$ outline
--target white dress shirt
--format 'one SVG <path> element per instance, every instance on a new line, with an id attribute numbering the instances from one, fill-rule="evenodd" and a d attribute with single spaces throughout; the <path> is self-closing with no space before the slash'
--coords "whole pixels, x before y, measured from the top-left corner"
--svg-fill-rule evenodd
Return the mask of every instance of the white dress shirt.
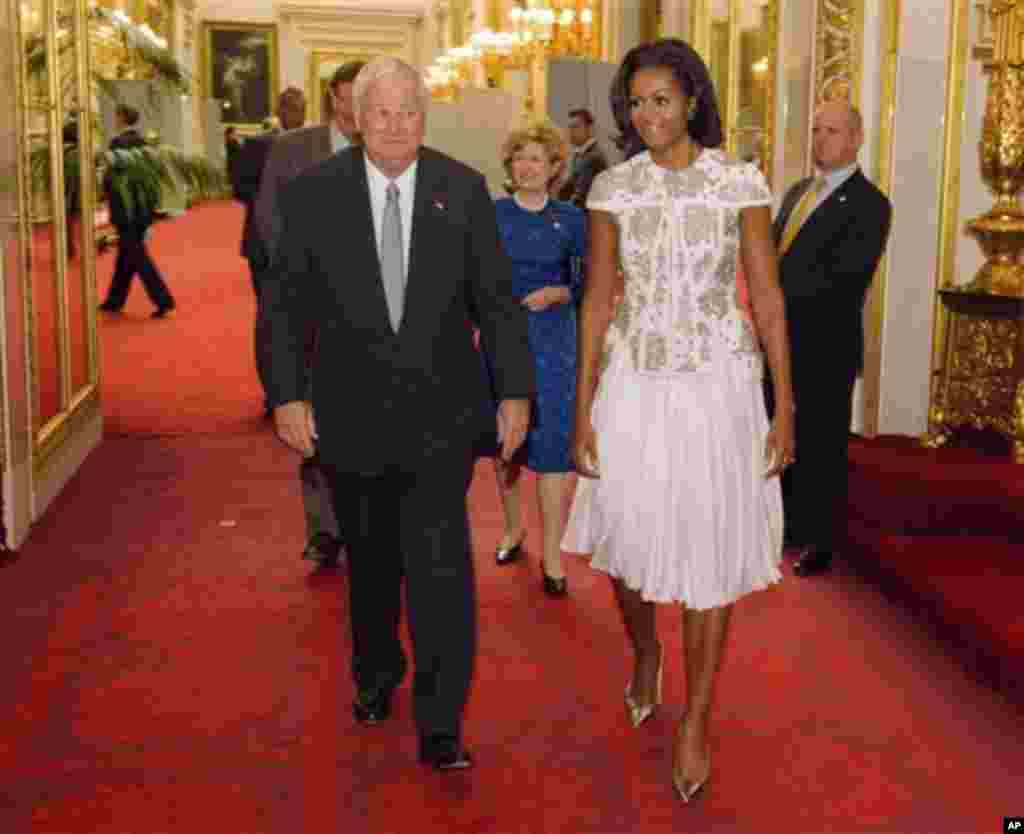
<path id="1" fill-rule="evenodd" d="M 850 165 L 827 173 L 818 173 L 825 179 L 825 184 L 818 196 L 812 210 L 823 203 L 827 199 L 847 180 L 858 170 L 859 164 L 855 162 Z"/>
<path id="2" fill-rule="evenodd" d="M 399 209 L 402 227 L 403 263 L 407 277 L 408 273 L 416 172 L 418 162 L 416 160 L 394 181 L 399 190 Z M 386 191 L 391 180 L 382 173 L 371 161 L 367 154 L 365 160 L 373 221 L 378 253 L 380 249 L 384 211 L 386 204 Z"/>

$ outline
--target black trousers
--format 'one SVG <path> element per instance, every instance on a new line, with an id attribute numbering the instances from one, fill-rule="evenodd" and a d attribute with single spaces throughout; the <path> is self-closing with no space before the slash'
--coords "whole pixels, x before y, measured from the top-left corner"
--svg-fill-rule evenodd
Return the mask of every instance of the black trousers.
<path id="1" fill-rule="evenodd" d="M 160 310 L 174 308 L 175 303 L 167 285 L 153 262 L 145 245 L 144 237 L 145 231 L 129 227 L 118 227 L 119 242 L 114 273 L 105 303 L 106 306 L 120 309 L 126 302 L 133 277 L 138 274 L 145 290 L 152 303 Z"/>
<path id="2" fill-rule="evenodd" d="M 845 538 L 848 483 L 848 450 L 853 391 L 856 375 L 855 368 L 805 369 L 793 362 L 793 386 L 796 409 L 795 422 L 796 462 L 784 471 L 781 482 L 783 496 L 786 539 L 794 545 L 834 550 Z M 775 411 L 770 383 L 765 385 L 769 416 Z"/>
<path id="3" fill-rule="evenodd" d="M 420 735 L 461 735 L 462 714 L 469 692 L 476 649 L 476 616 L 475 587 L 466 502 L 474 464 L 469 449 L 441 466 L 418 472 L 399 472 L 369 476 L 342 472 L 330 466 L 324 466 L 332 490 L 337 518 L 348 548 L 350 618 L 352 639 L 352 674 L 359 690 L 396 687 L 406 672 L 407 661 L 399 637 L 403 582 L 415 666 L 414 689 L 415 720 Z"/>

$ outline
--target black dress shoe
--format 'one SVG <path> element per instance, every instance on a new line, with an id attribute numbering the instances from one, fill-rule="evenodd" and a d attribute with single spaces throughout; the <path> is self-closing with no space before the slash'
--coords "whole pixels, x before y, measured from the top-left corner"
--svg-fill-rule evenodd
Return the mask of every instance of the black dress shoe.
<path id="1" fill-rule="evenodd" d="M 522 551 L 523 541 L 522 540 L 510 547 L 498 547 L 495 552 L 495 560 L 497 564 L 502 565 L 511 563 L 519 559 L 522 555 Z"/>
<path id="2" fill-rule="evenodd" d="M 419 759 L 421 763 L 428 764 L 441 771 L 465 769 L 471 768 L 474 762 L 470 752 L 460 744 L 456 738 L 449 736 L 429 736 L 420 739 Z"/>
<path id="3" fill-rule="evenodd" d="M 799 555 L 793 565 L 793 571 L 797 576 L 806 577 L 824 573 L 829 570 L 833 555 L 832 551 L 814 548 L 806 548 Z"/>
<path id="4" fill-rule="evenodd" d="M 121 312 L 121 308 L 114 305 L 106 301 L 98 305 L 98 309 L 99 311 L 113 314 L 117 314 Z"/>
<path id="5" fill-rule="evenodd" d="M 385 721 L 390 715 L 393 689 L 375 689 L 371 690 L 362 690 L 357 693 L 357 697 L 353 704 L 353 714 L 357 721 L 365 725 L 374 725 Z"/>
<path id="6" fill-rule="evenodd" d="M 171 317 L 175 315 L 175 307 L 161 307 L 151 314 L 151 319 L 162 319 Z"/>
<path id="7" fill-rule="evenodd" d="M 567 577 L 557 578 L 552 577 L 542 570 L 542 586 L 544 591 L 548 596 L 555 597 L 563 597 L 567 596 Z"/>

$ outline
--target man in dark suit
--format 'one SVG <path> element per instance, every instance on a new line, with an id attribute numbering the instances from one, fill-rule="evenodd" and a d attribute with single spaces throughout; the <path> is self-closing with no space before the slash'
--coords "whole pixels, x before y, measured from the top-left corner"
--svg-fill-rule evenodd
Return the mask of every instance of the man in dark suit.
<path id="1" fill-rule="evenodd" d="M 862 313 L 866 294 L 888 238 L 892 209 L 889 200 L 861 173 L 856 159 L 863 140 L 862 117 L 849 103 L 825 102 L 815 113 L 813 125 L 813 153 L 818 175 L 797 183 L 785 194 L 774 227 L 789 330 L 794 395 L 797 460 L 782 476 L 787 543 L 800 551 L 793 570 L 799 575 L 808 576 L 828 570 L 845 517 L 847 486 L 847 453 L 854 383 L 863 363 L 863 334 Z"/>
<path id="2" fill-rule="evenodd" d="M 289 87 L 279 95 L 277 113 L 280 127 L 272 127 L 261 134 L 247 138 L 236 158 L 232 183 L 235 198 L 242 202 L 245 208 L 240 253 L 249 263 L 254 291 L 258 300 L 261 282 L 269 264 L 269 254 L 264 240 L 259 233 L 256 222 L 255 208 L 266 163 L 273 143 L 283 130 L 289 130 L 301 127 L 305 120 L 306 105 L 304 93 L 296 87 Z"/>
<path id="3" fill-rule="evenodd" d="M 356 134 L 352 89 L 355 78 L 366 62 L 353 60 L 336 69 L 329 85 L 331 96 L 331 119 L 329 123 L 299 128 L 280 135 L 273 143 L 265 164 L 254 211 L 255 234 L 261 240 L 268 260 L 273 260 L 280 232 L 279 195 L 284 186 L 302 172 L 353 144 Z M 324 566 L 335 564 L 341 559 L 343 547 L 339 528 L 335 518 L 328 484 L 319 464 L 319 455 L 303 459 L 299 466 L 307 528 L 307 538 L 302 557 Z M 264 351 L 268 340 L 257 327 L 256 337 L 256 351 Z"/>
<path id="4" fill-rule="evenodd" d="M 356 76 L 365 65 L 365 61 L 353 61 L 342 65 L 334 72 L 329 85 L 331 96 L 331 117 L 329 122 L 290 131 L 275 141 L 267 157 L 255 202 L 254 219 L 256 228 L 268 255 L 272 260 L 280 231 L 280 220 L 277 203 L 280 192 L 284 185 L 305 170 L 353 144 L 357 133 L 353 106 L 352 89 Z"/>
<path id="5" fill-rule="evenodd" d="M 414 703 L 421 761 L 442 770 L 468 767 L 473 762 L 462 741 L 462 715 L 471 682 L 476 640 L 475 595 L 466 503 L 476 445 L 493 426 L 487 385 L 468 321 L 473 320 L 494 363 L 502 454 L 508 459 L 524 440 L 534 386 L 524 312 L 512 294 L 510 264 L 501 247 L 492 201 L 481 174 L 422 144 L 429 95 L 418 71 L 396 58 L 372 60 L 356 78 L 354 97 L 363 146 L 345 150 L 289 182 L 279 199 L 282 229 L 263 304 L 270 339 L 265 376 L 279 436 L 306 457 L 314 452 L 314 437 L 332 486 L 337 514 L 349 549 L 349 593 L 356 720 L 367 725 L 388 718 L 393 692 L 405 675 L 406 660 L 398 634 L 404 578 L 415 664 Z M 312 407 L 305 402 L 305 334 L 311 324 L 319 328 Z"/>
<path id="6" fill-rule="evenodd" d="M 559 192 L 559 199 L 570 202 L 581 208 L 586 208 L 586 200 L 595 177 L 609 166 L 607 158 L 597 143 L 593 130 L 594 121 L 592 113 L 588 109 L 578 108 L 569 112 L 569 136 L 573 149 L 569 167 L 568 177 Z"/>
<path id="7" fill-rule="evenodd" d="M 148 296 L 156 308 L 151 317 L 157 320 L 172 315 L 176 305 L 168 287 L 151 258 L 145 244 L 146 235 L 153 222 L 155 206 L 149 206 L 136 197 L 129 206 L 115 183 L 117 174 L 109 170 L 104 179 L 104 191 L 107 197 L 111 220 L 118 233 L 118 247 L 114 273 L 106 298 L 99 306 L 100 311 L 118 314 L 126 302 L 133 277 L 138 274 Z M 139 120 L 139 111 L 127 104 L 119 104 L 115 111 L 115 123 L 119 131 L 110 141 L 110 150 L 139 148 L 145 146 L 145 141 L 135 126 Z"/>

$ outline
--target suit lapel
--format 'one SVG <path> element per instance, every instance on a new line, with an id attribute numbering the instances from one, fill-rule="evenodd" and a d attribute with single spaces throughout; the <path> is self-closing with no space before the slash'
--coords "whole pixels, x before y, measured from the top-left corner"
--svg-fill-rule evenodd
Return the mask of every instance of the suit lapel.
<path id="1" fill-rule="evenodd" d="M 430 294 L 430 277 L 421 265 L 431 261 L 429 254 L 431 243 L 436 238 L 430 232 L 434 224 L 444 219 L 442 215 L 446 208 L 446 197 L 441 193 L 443 184 L 439 167 L 431 156 L 421 150 L 417 165 L 408 266 L 406 276 L 406 288 L 402 322 L 399 329 L 399 334 L 407 332 L 409 322 L 427 307 Z"/>
<path id="2" fill-rule="evenodd" d="M 352 291 L 345 296 L 358 304 L 362 302 L 376 330 L 393 338 L 395 334 L 391 327 L 381 273 L 365 161 L 362 148 L 355 148 L 347 155 L 346 166 L 341 168 L 337 189 L 348 198 L 343 203 L 346 208 L 338 214 L 338 222 L 342 225 L 334 239 L 334 262 L 340 265 L 343 280 L 352 282 Z M 347 227 L 352 236 L 340 232 Z M 345 269 L 350 264 L 356 269 Z"/>
<path id="3" fill-rule="evenodd" d="M 320 130 L 316 131 L 316 147 L 314 148 L 315 156 L 314 158 L 318 160 L 324 160 L 333 155 L 333 149 L 331 141 L 331 133 L 330 126 L 323 126 Z"/>
<path id="4" fill-rule="evenodd" d="M 812 211 L 803 224 L 793 241 L 794 246 L 805 233 L 811 240 L 816 235 L 821 235 L 833 223 L 845 216 L 850 196 L 850 190 L 854 185 L 854 180 L 862 175 L 858 169 L 849 177 Z"/>
<path id="5" fill-rule="evenodd" d="M 776 247 L 780 245 L 789 218 L 800 199 L 813 182 L 813 178 L 808 177 L 798 183 L 787 193 L 775 222 L 773 230 Z"/>

